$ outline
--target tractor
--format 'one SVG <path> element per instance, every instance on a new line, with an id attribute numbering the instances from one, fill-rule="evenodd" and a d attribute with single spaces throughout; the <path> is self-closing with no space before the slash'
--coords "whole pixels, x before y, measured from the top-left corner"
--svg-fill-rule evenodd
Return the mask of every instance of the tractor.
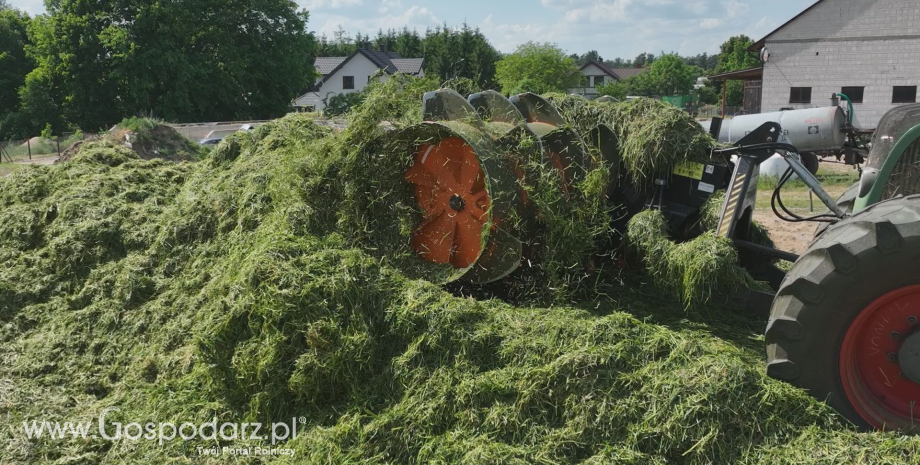
<path id="1" fill-rule="evenodd" d="M 771 285 L 774 292 L 749 291 L 744 297 L 747 307 L 768 317 L 766 336 L 766 374 L 804 389 L 862 428 L 916 430 L 915 405 L 920 399 L 920 195 L 920 165 L 920 104 L 896 107 L 881 120 L 870 144 L 842 150 L 852 164 L 864 162 L 859 182 L 834 201 L 823 189 L 795 144 L 800 133 L 812 153 L 822 153 L 851 139 L 845 135 L 857 132 L 837 108 L 804 116 L 804 127 L 767 120 L 745 129 L 730 146 L 714 149 L 714 164 L 681 162 L 669 177 L 641 186 L 624 183 L 615 131 L 603 124 L 583 125 L 584 131 L 575 131 L 548 100 L 530 93 L 507 97 L 489 90 L 465 98 L 450 89 L 426 93 L 423 99 L 423 122 L 393 136 L 411 160 L 404 175 L 423 214 L 412 237 L 412 247 L 421 259 L 454 267 L 454 279 L 477 284 L 500 282 L 529 260 L 527 238 L 533 228 L 526 193 L 522 191 L 523 163 L 536 159 L 559 172 L 563 194 L 572 191 L 588 169 L 601 164 L 610 170 L 609 198 L 622 206 L 619 219 L 653 207 L 662 211 L 672 231 L 689 231 L 699 219 L 701 206 L 719 189 L 726 192 L 715 233 L 731 240 L 739 251 L 740 264 Z M 813 242 L 801 257 L 751 241 L 751 227 L 760 164 L 778 154 L 790 165 L 770 196 L 773 210 L 784 221 L 819 223 Z M 826 206 L 829 212 L 801 218 L 783 205 L 782 187 L 797 175 Z M 786 272 L 772 265 L 776 258 L 794 263 Z M 720 140 L 721 121 L 712 122 L 709 133 Z"/>

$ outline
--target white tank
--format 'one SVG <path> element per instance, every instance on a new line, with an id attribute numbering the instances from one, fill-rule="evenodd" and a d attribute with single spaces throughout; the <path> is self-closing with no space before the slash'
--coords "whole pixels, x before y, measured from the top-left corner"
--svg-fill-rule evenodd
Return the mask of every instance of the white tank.
<path id="1" fill-rule="evenodd" d="M 766 122 L 774 122 L 779 123 L 788 139 L 802 152 L 841 150 L 846 141 L 846 127 L 847 123 L 845 114 L 840 106 L 798 110 L 794 110 L 748 115 L 737 116 L 723 121 L 718 140 L 724 143 L 734 143 Z M 712 121 L 702 121 L 701 126 L 707 131 Z"/>

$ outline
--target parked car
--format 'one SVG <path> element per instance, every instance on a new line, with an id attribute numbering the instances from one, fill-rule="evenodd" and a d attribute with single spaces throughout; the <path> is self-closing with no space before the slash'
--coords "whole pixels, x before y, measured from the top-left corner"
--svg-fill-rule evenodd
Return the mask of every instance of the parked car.
<path id="1" fill-rule="evenodd" d="M 215 146 L 219 144 L 222 140 L 224 138 L 216 137 L 207 137 L 209 138 L 205 138 L 198 141 L 199 145 L 206 146 Z"/>

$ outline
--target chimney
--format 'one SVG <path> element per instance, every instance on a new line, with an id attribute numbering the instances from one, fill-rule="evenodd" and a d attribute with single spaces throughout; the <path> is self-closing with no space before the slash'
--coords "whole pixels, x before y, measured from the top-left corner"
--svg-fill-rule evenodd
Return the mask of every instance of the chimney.
<path id="1" fill-rule="evenodd" d="M 367 41 L 363 43 L 365 51 L 366 50 L 371 50 L 371 42 Z"/>
<path id="2" fill-rule="evenodd" d="M 382 47 L 381 51 L 385 53 L 389 52 L 388 51 L 388 47 L 387 44 L 384 44 Z"/>

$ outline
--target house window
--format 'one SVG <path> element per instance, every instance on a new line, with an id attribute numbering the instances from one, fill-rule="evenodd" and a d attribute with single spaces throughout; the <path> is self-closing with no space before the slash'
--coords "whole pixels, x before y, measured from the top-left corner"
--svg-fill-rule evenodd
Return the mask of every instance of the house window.
<path id="1" fill-rule="evenodd" d="M 916 103 L 917 86 L 894 86 L 893 90 L 893 94 L 892 103 Z"/>
<path id="2" fill-rule="evenodd" d="M 604 84 L 604 76 L 594 76 L 594 87 L 598 87 Z"/>
<path id="3" fill-rule="evenodd" d="M 852 103 L 863 103 L 864 93 L 864 87 L 842 87 L 841 93 L 849 98 Z"/>
<path id="4" fill-rule="evenodd" d="M 354 77 L 355 76 L 343 76 L 343 89 L 347 89 L 346 90 L 355 88 Z"/>
<path id="5" fill-rule="evenodd" d="M 792 87 L 791 90 L 789 103 L 795 103 L 806 104 L 811 103 L 811 99 L 812 87 Z"/>

